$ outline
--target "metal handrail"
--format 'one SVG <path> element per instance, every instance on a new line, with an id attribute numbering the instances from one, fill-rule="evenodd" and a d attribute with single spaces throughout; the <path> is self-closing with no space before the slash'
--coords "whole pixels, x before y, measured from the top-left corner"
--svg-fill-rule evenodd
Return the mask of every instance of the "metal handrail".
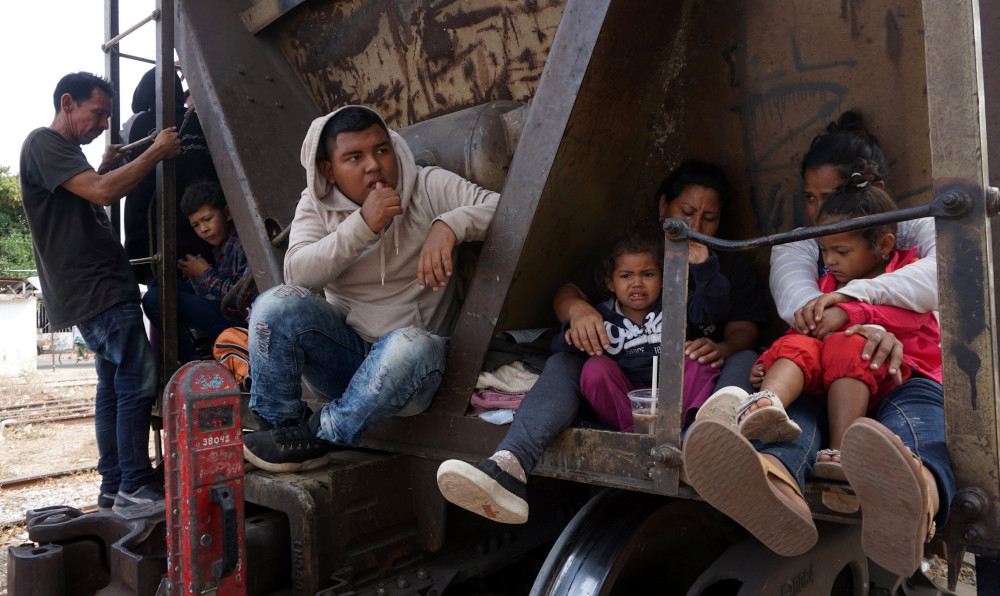
<path id="1" fill-rule="evenodd" d="M 157 20 L 160 18 L 160 10 L 157 9 L 136 24 L 115 36 L 112 39 L 101 45 L 101 50 L 106 53 L 128 35 L 134 32 L 149 22 Z"/>
<path id="2" fill-rule="evenodd" d="M 766 246 L 773 246 L 892 223 L 928 217 L 961 218 L 972 210 L 974 199 L 972 193 L 964 186 L 955 189 L 943 192 L 930 202 L 923 205 L 811 227 L 800 228 L 790 231 L 757 238 L 742 240 L 727 240 L 692 231 L 684 219 L 671 218 L 664 221 L 663 227 L 668 239 L 673 241 L 692 240 L 715 250 L 728 251 L 743 251 Z"/>

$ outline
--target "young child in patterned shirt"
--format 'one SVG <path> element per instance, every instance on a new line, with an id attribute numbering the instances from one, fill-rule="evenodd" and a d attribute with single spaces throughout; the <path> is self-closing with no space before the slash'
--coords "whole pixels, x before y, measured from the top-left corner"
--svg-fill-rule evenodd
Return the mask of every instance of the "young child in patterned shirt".
<path id="1" fill-rule="evenodd" d="M 199 237 L 213 245 L 214 267 L 200 255 L 185 254 L 178 262 L 179 269 L 187 277 L 187 281 L 178 284 L 178 320 L 192 330 L 213 338 L 233 324 L 222 311 L 221 300 L 250 269 L 221 188 L 216 182 L 201 182 L 188 187 L 181 200 L 181 211 L 186 216 Z M 143 300 L 147 315 L 154 325 L 158 324 L 158 294 L 154 278 Z M 178 352 L 183 361 L 199 359 L 198 351 L 185 332 L 178 335 Z M 246 304 L 250 304 L 257 295 L 256 287 L 252 284 L 246 295 Z"/>

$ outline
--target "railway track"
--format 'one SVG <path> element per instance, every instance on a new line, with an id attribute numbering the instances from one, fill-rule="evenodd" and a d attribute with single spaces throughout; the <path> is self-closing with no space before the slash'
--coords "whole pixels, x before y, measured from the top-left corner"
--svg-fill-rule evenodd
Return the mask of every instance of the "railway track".
<path id="1" fill-rule="evenodd" d="M 42 400 L 6 406 L 0 406 L 0 427 L 15 423 L 32 423 L 53 422 L 94 417 L 94 400 L 92 396 Z"/>

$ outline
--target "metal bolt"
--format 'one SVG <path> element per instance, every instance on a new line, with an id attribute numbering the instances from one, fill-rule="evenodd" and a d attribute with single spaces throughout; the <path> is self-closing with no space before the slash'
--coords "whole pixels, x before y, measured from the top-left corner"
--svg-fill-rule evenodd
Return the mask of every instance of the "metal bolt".
<path id="1" fill-rule="evenodd" d="M 376 596 L 385 596 L 387 595 L 387 591 L 384 585 L 380 584 L 379 584 L 376 589 Z"/>
<path id="2" fill-rule="evenodd" d="M 416 573 L 417 578 L 421 580 L 425 580 L 428 578 L 428 574 L 425 568 L 419 568 Z"/>
<path id="3" fill-rule="evenodd" d="M 212 539 L 211 535 L 206 533 L 207 534 L 203 534 L 200 538 L 200 544 L 203 546 L 207 546 L 211 544 L 212 540 Z"/>
<path id="4" fill-rule="evenodd" d="M 977 543 L 982 539 L 984 532 L 982 526 L 979 524 L 966 524 L 963 528 L 962 535 L 965 542 L 972 543 Z"/>
<path id="5" fill-rule="evenodd" d="M 398 588 L 403 589 L 409 587 L 409 583 L 406 578 L 406 577 L 401 575 L 397 579 L 396 584 Z"/>
<path id="6" fill-rule="evenodd" d="M 963 515 L 971 517 L 977 517 L 982 516 L 985 512 L 987 505 L 986 501 L 980 493 L 972 491 L 964 491 L 956 498 L 959 509 Z"/>

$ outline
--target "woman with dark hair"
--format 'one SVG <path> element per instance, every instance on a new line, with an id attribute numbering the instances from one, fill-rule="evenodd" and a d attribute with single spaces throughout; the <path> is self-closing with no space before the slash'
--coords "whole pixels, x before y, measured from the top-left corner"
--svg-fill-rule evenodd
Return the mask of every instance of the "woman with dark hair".
<path id="1" fill-rule="evenodd" d="M 438 485 L 446 499 L 468 510 L 504 523 L 524 523 L 529 515 L 525 494 L 527 477 L 550 442 L 574 422 L 581 402 L 580 377 L 586 358 L 599 356 L 611 347 L 604 318 L 592 304 L 597 302 L 598 287 L 582 287 L 568 282 L 556 293 L 554 307 L 557 318 L 568 327 L 560 338 L 575 349 L 571 351 L 556 351 L 547 361 L 540 377 L 520 405 L 511 427 L 493 455 L 474 466 L 458 460 L 443 461 L 438 471 Z M 689 304 L 686 357 L 701 364 L 719 368 L 734 354 L 750 354 L 750 359 L 741 367 L 743 380 L 756 354 L 749 350 L 757 340 L 758 324 L 766 320 L 765 307 L 751 268 L 739 254 L 711 252 L 706 246 L 691 242 L 689 284 L 697 285 L 709 279 L 718 280 L 727 285 L 715 297 L 725 301 L 724 316 L 699 321 L 698 312 L 693 318 Z M 717 232 L 725 203 L 731 195 L 730 185 L 720 167 L 705 162 L 689 161 L 682 164 L 663 180 L 655 198 L 659 219 L 687 217 L 693 230 L 710 236 Z M 707 306 L 700 300 L 695 308 Z"/>
<path id="2" fill-rule="evenodd" d="M 811 394 L 783 401 L 784 395 L 749 396 L 740 388 L 724 388 L 712 397 L 684 438 L 684 460 L 688 478 L 704 499 L 739 523 L 778 555 L 795 556 L 809 551 L 819 537 L 804 495 L 806 478 L 813 476 L 815 466 L 835 467 L 838 463 L 859 498 L 862 512 L 862 546 L 868 557 L 890 572 L 908 576 L 916 570 L 922 559 L 924 542 L 932 539 L 936 525 L 944 525 L 956 487 L 945 442 L 943 394 L 939 373 L 931 368 L 904 381 L 899 373 L 904 362 L 904 344 L 889 328 L 866 319 L 845 317 L 850 302 L 927 314 L 937 306 L 937 290 L 933 219 L 899 223 L 894 244 L 920 259 L 872 278 L 854 278 L 824 294 L 817 283 L 820 249 L 816 240 L 776 247 L 772 254 L 771 289 L 782 316 L 802 335 L 821 339 L 843 327 L 844 337 L 863 336 L 857 359 L 874 375 L 894 379 L 878 403 L 843 432 L 842 452 L 820 453 L 820 446 L 829 442 L 830 424 L 825 407 Z M 802 167 L 809 219 L 816 220 L 829 194 L 855 176 L 851 163 L 886 163 L 877 140 L 866 131 L 856 114 L 848 113 L 825 134 L 814 140 Z M 772 415 L 784 408 L 796 428 L 779 442 L 749 442 L 739 428 L 740 422 L 767 410 Z M 883 188 L 885 172 L 858 172 L 864 185 Z M 753 383 L 758 387 L 764 376 L 763 368 L 754 368 Z M 905 354 L 911 367 L 920 352 Z M 833 429 L 839 434 L 845 422 L 837 420 Z M 936 345 L 924 346 L 924 351 L 931 352 Z"/>

